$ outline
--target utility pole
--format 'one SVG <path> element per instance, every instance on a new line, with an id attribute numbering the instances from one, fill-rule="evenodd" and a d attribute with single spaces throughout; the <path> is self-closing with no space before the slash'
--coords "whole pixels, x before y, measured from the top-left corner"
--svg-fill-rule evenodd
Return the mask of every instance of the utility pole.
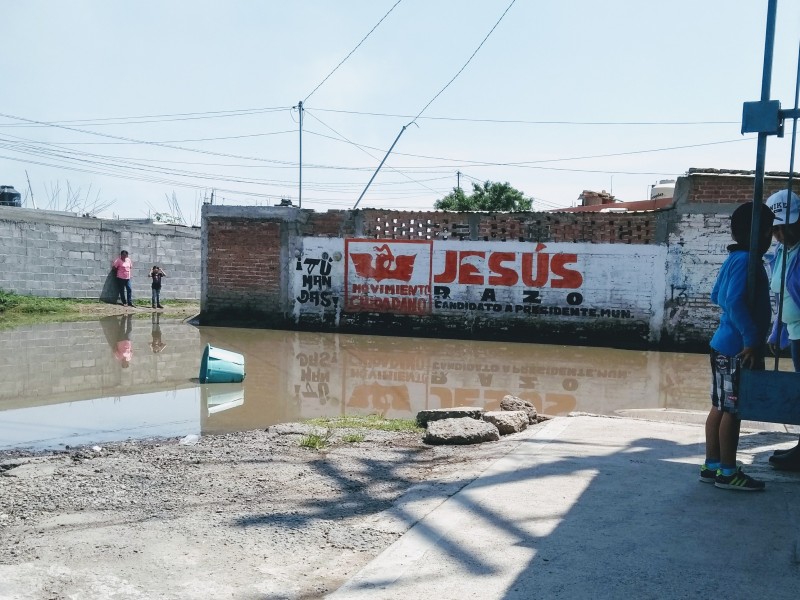
<path id="1" fill-rule="evenodd" d="M 457 190 L 459 191 L 461 190 L 460 181 L 461 172 L 459 171 L 457 171 Z"/>
<path id="2" fill-rule="evenodd" d="M 361 200 L 366 193 L 369 187 L 381 168 L 396 144 L 404 132 L 411 123 L 407 124 L 409 125 L 404 125 L 398 135 L 385 155 L 381 162 L 372 176 L 356 202 L 353 209 L 356 209 Z"/>
<path id="3" fill-rule="evenodd" d="M 299 173 L 298 196 L 298 207 L 302 209 L 302 142 L 303 120 L 303 102 L 299 100 L 297 107 L 299 115 Z"/>
<path id="4" fill-rule="evenodd" d="M 31 201 L 33 205 L 33 208 L 36 209 L 36 206 L 33 193 L 32 188 L 27 170 L 25 170 L 27 180 L 29 188 L 30 195 L 31 197 Z"/>

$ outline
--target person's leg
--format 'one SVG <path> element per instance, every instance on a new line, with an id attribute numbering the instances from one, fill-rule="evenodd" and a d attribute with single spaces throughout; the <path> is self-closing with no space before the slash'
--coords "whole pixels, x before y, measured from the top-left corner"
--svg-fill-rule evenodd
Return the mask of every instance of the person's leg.
<path id="1" fill-rule="evenodd" d="M 791 448 L 783 450 L 775 450 L 768 461 L 774 466 L 788 470 L 800 470 L 800 439 L 797 445 Z M 800 340 L 790 340 L 790 350 L 795 372 L 800 372 Z M 796 458 L 784 463 L 784 459 L 777 458 L 791 453 L 797 454 Z"/>
<path id="2" fill-rule="evenodd" d="M 800 372 L 800 340 L 790 340 L 790 349 L 793 365 L 795 372 Z"/>
<path id="3" fill-rule="evenodd" d="M 720 455 L 720 461 L 722 468 L 736 469 L 736 459 L 741 421 L 737 416 L 733 415 L 729 412 L 723 412 L 720 421 L 719 433 Z"/>
<path id="4" fill-rule="evenodd" d="M 712 405 L 707 417 L 705 425 L 706 455 L 705 462 L 701 465 L 699 478 L 701 482 L 714 483 L 717 471 L 720 465 L 720 450 L 719 427 L 722 416 L 720 397 L 720 384 L 717 366 L 716 352 L 712 350 L 710 357 L 711 383 L 711 389 L 710 396 Z"/>
<path id="5" fill-rule="evenodd" d="M 151 308 L 155 308 L 156 307 L 157 299 L 157 292 L 156 288 L 151 288 Z"/>
<path id="6" fill-rule="evenodd" d="M 125 280 L 120 278 L 116 278 L 117 287 L 118 291 L 119 299 L 124 306 L 126 304 L 125 293 Z"/>
<path id="7" fill-rule="evenodd" d="M 739 374 L 741 367 L 739 359 L 735 357 L 726 357 L 726 366 L 720 369 L 723 374 L 723 387 L 721 391 L 722 406 L 723 414 L 720 421 L 719 435 L 720 451 L 720 467 L 715 479 L 715 486 L 722 489 L 728 489 L 744 491 L 756 491 L 765 489 L 764 482 L 755 479 L 744 473 L 741 468 L 737 465 L 736 458 L 740 434 L 741 420 L 738 414 L 739 380 Z"/>
<path id="8" fill-rule="evenodd" d="M 160 289 L 159 287 L 156 291 L 156 304 L 157 308 L 163 308 L 161 304 L 160 303 Z"/>
<path id="9" fill-rule="evenodd" d="M 127 298 L 127 305 L 129 306 L 133 306 L 132 299 L 132 288 L 130 279 L 126 279 L 128 280 L 125 280 L 125 287 Z"/>

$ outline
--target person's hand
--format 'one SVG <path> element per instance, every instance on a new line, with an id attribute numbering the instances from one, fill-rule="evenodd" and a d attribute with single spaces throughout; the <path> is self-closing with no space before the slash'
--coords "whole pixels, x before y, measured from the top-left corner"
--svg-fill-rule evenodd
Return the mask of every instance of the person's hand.
<path id="1" fill-rule="evenodd" d="M 754 366 L 757 354 L 754 348 L 750 347 L 744 347 L 743 349 L 737 356 L 740 360 L 743 367 L 748 368 Z"/>

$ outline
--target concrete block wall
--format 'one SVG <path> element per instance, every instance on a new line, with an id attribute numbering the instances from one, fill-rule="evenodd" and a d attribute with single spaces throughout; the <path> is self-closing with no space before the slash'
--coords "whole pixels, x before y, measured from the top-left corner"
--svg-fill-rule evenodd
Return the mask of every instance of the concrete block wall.
<path id="1" fill-rule="evenodd" d="M 133 283 L 134 298 L 150 298 L 150 280 L 147 276 L 153 264 L 158 264 L 169 274 L 163 283 L 162 299 L 200 300 L 200 230 L 191 228 L 88 218 L 14 207 L 0 207 L 0 289 L 26 295 L 68 298 L 100 298 L 112 301 L 116 292 L 114 277 L 110 273 L 110 264 L 123 248 L 128 250 L 134 263 Z"/>

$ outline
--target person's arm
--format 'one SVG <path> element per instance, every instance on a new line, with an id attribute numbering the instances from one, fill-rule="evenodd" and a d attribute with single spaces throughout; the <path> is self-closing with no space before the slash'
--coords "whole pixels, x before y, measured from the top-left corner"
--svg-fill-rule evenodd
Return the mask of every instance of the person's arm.
<path id="1" fill-rule="evenodd" d="M 729 278 L 723 307 L 728 314 L 732 324 L 739 332 L 742 337 L 744 348 L 738 355 L 742 360 L 743 366 L 750 366 L 755 358 L 757 349 L 765 342 L 759 338 L 758 328 L 749 308 L 747 300 L 747 262 L 746 258 L 730 264 Z"/>
<path id="2" fill-rule="evenodd" d="M 799 307 L 800 305 L 800 265 L 798 265 L 798 258 L 799 254 L 795 253 L 787 267 L 785 283 L 785 291 Z"/>

